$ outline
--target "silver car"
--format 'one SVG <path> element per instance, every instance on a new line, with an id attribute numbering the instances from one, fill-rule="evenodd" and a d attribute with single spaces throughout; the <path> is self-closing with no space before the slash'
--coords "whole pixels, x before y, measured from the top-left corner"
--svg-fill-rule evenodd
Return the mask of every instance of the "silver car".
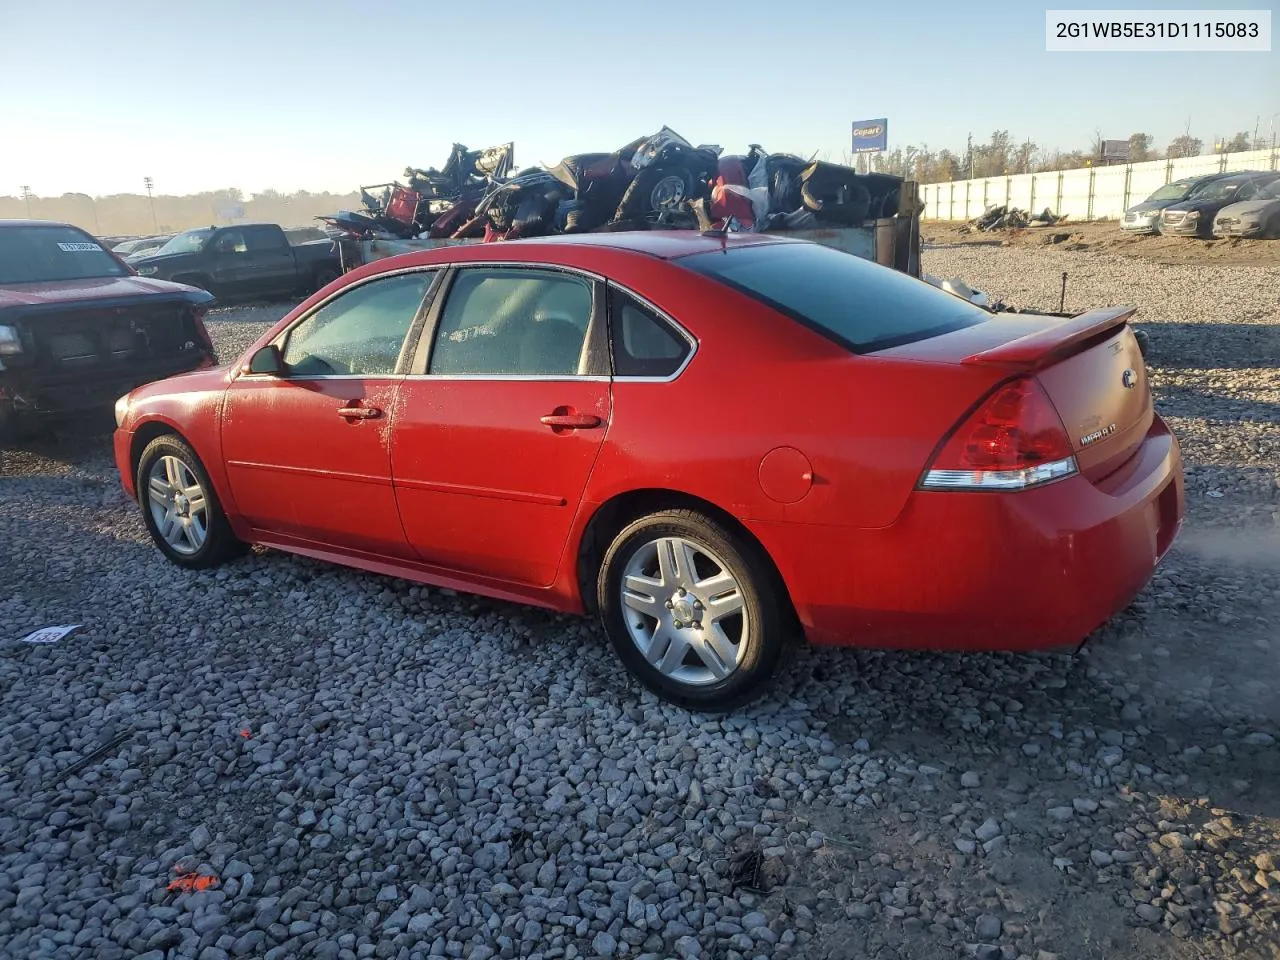
<path id="1" fill-rule="evenodd" d="M 1280 180 L 1276 180 L 1259 190 L 1254 197 L 1236 202 L 1222 208 L 1215 217 L 1213 223 L 1213 235 L 1220 238 L 1231 237 L 1274 238 L 1280 239 Z"/>

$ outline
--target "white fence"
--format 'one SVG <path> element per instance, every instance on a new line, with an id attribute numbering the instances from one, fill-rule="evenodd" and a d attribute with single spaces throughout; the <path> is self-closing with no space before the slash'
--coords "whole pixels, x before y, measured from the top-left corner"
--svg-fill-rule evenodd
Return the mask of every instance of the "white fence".
<path id="1" fill-rule="evenodd" d="M 1280 148 L 1030 174 L 1025 174 L 921 185 L 925 219 L 966 220 L 979 216 L 990 205 L 1009 205 L 1037 213 L 1047 208 L 1060 215 L 1067 214 L 1076 220 L 1118 219 L 1126 208 L 1140 202 L 1165 183 L 1184 177 L 1231 171 L 1280 169 Z"/>

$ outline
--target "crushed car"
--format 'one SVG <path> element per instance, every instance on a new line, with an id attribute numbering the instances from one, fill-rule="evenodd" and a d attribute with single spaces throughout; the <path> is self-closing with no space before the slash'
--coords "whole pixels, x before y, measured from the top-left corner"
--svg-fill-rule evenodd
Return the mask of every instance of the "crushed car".
<path id="1" fill-rule="evenodd" d="M 194 287 L 140 277 L 90 235 L 73 225 L 48 221 L 0 220 L 0 435 L 17 436 L 37 427 L 43 415 L 108 409 L 116 398 L 141 384 L 215 364 L 217 356 L 202 319 L 214 297 Z"/>

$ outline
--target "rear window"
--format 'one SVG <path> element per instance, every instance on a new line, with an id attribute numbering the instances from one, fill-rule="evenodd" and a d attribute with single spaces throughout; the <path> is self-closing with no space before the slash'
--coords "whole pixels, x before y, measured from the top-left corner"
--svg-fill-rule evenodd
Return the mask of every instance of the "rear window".
<path id="1" fill-rule="evenodd" d="M 0 228 L 0 284 L 33 283 L 126 276 L 129 272 L 95 240 L 86 233 L 71 227 L 52 225 Z"/>
<path id="2" fill-rule="evenodd" d="M 800 242 L 762 245 L 691 255 L 676 262 L 748 295 L 858 353 L 868 352 L 913 342 L 981 323 L 990 317 L 985 311 L 925 282 L 850 254 L 814 243 Z"/>

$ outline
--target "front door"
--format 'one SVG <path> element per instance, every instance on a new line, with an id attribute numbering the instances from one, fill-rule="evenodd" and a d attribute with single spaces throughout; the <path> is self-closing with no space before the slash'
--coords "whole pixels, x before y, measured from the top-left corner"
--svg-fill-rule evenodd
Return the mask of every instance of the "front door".
<path id="1" fill-rule="evenodd" d="M 324 546 L 407 559 L 414 558 L 401 527 L 391 483 L 390 444 L 401 386 L 402 354 L 434 274 L 422 271 L 375 278 L 350 288 L 293 324 L 278 340 L 286 367 L 281 375 L 240 374 L 226 393 L 222 422 L 223 457 L 237 509 L 256 530 Z"/>
<path id="2" fill-rule="evenodd" d="M 436 329 L 419 364 L 402 383 L 393 433 L 392 466 L 401 517 L 408 540 L 424 561 L 449 570 L 536 586 L 552 584 L 575 515 L 609 423 L 610 397 L 601 291 L 593 280 L 564 272 L 494 266 L 457 270 L 443 304 L 432 311 Z"/>

